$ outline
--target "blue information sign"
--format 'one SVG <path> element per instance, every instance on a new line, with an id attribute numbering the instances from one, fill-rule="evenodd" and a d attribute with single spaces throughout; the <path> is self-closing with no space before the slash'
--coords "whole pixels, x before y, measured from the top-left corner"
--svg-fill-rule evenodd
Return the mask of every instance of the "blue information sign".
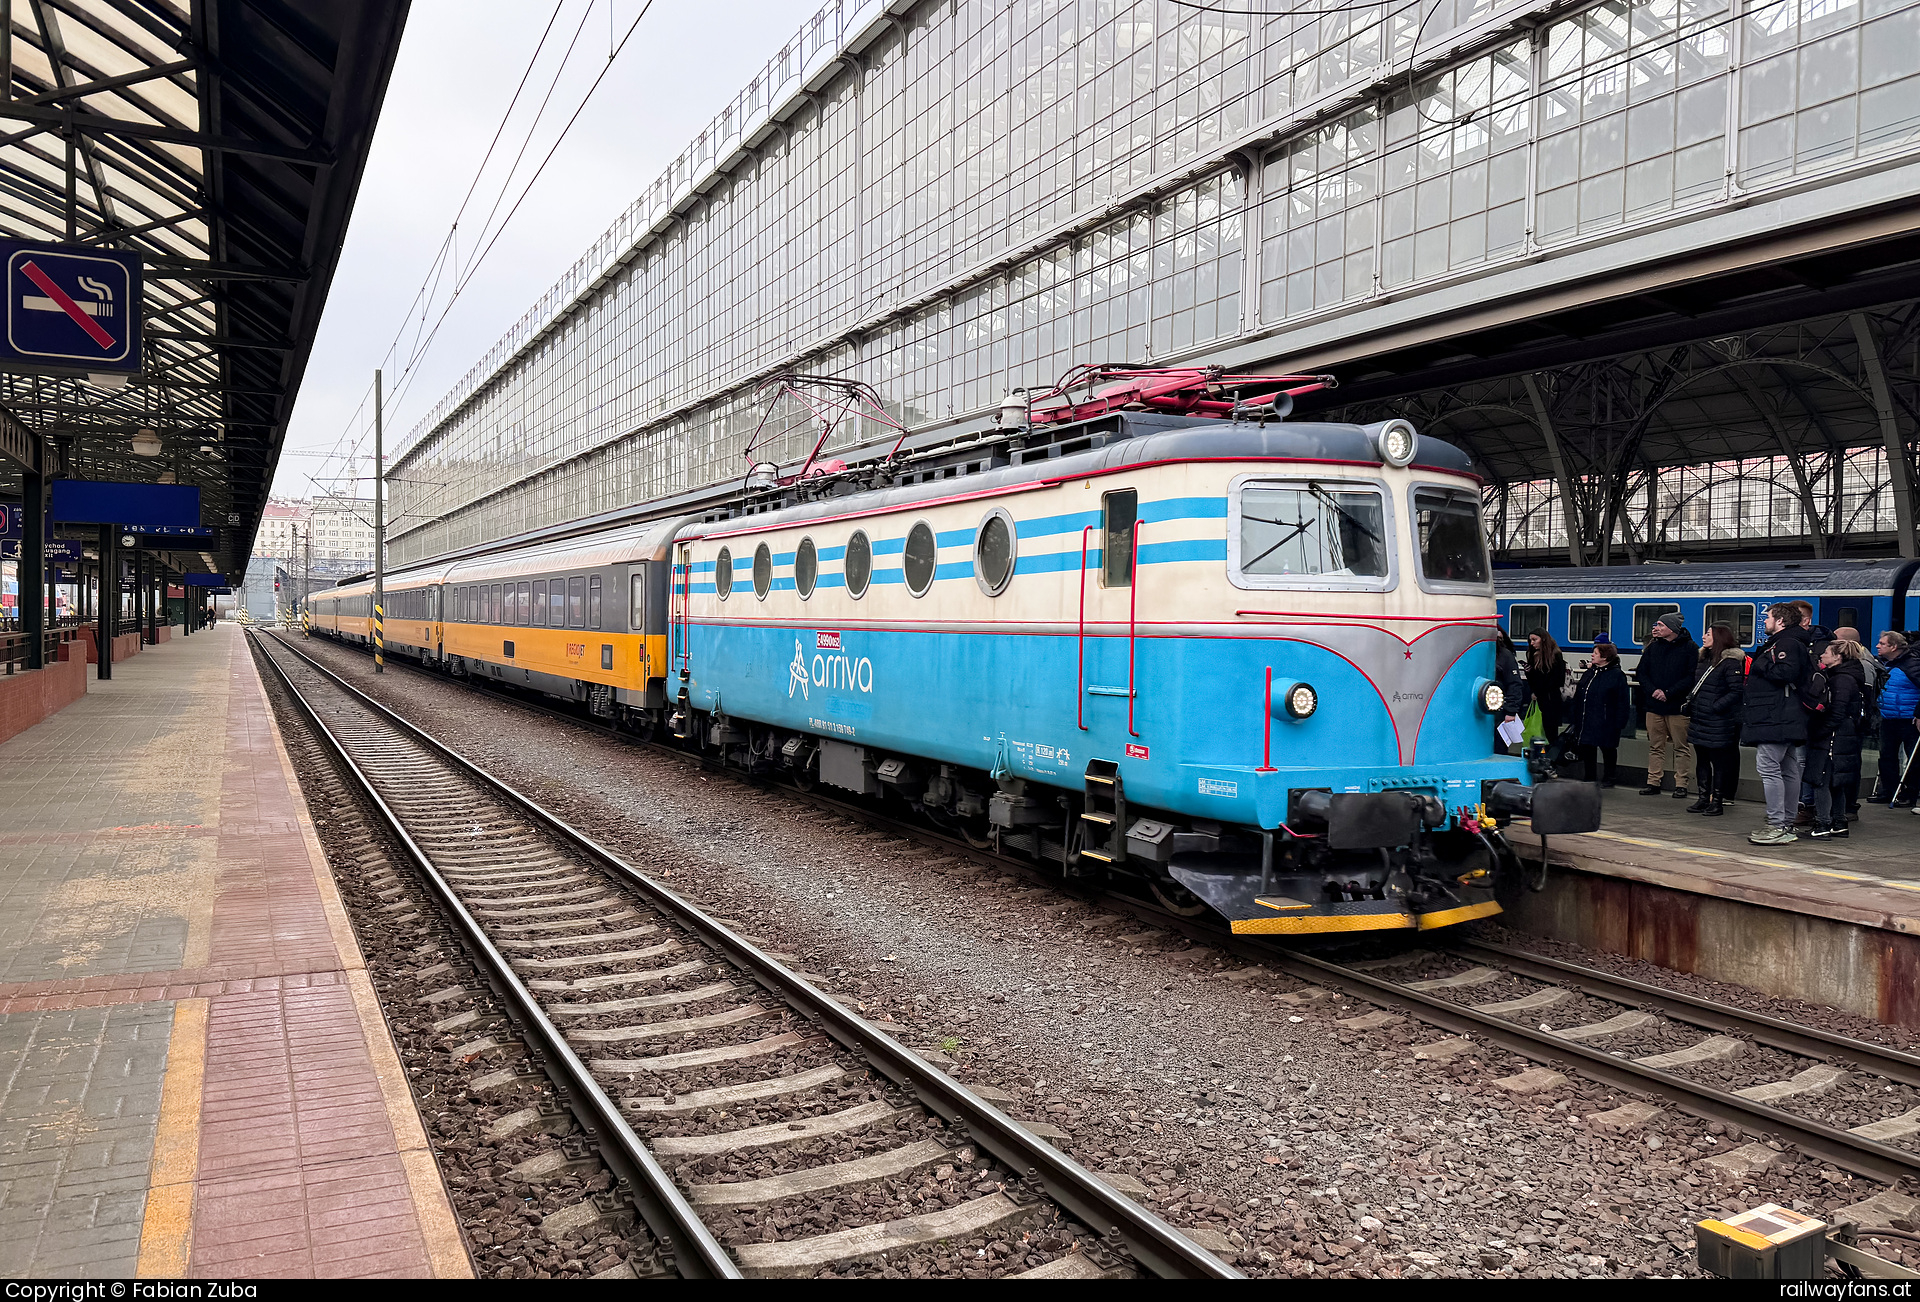
<path id="1" fill-rule="evenodd" d="M 47 540 L 44 544 L 44 558 L 46 562 L 66 561 L 77 562 L 84 559 L 83 543 L 72 540 Z M 0 559 L 19 560 L 23 541 L 17 538 L 0 540 Z"/>
<path id="2" fill-rule="evenodd" d="M 186 536 L 204 536 L 200 531 L 200 488 L 189 485 L 162 485 L 125 482 L 58 479 L 51 484 L 51 519 L 61 523 L 105 523 L 138 532 L 193 531 Z"/>
<path id="3" fill-rule="evenodd" d="M 66 246 L 0 241 L 0 257 L 5 273 L 4 333 L 0 335 L 0 362 L 53 371 L 138 372 L 140 364 L 141 257 L 91 246 Z"/>

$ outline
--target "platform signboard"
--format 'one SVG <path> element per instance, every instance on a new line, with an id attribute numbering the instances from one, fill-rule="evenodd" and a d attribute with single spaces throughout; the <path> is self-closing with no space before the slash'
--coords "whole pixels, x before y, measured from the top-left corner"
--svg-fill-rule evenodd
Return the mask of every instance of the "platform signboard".
<path id="1" fill-rule="evenodd" d="M 139 255 L 89 246 L 72 246 L 0 241 L 0 261 L 5 273 L 4 331 L 0 331 L 0 362 L 12 368 L 57 373 L 138 373 L 141 363 L 141 260 Z"/>
<path id="2" fill-rule="evenodd" d="M 200 536 L 200 490 L 197 486 L 65 479 L 52 481 L 50 518 L 59 523 L 88 523 L 116 525 L 135 532 L 152 532 L 160 530 L 196 531 L 185 536 Z"/>
<path id="3" fill-rule="evenodd" d="M 49 564 L 56 562 L 78 562 L 84 559 L 84 543 L 74 540 L 47 540 L 44 544 L 44 560 Z M 20 558 L 21 540 L 17 537 L 0 539 L 0 559 L 15 560 Z"/>
<path id="4" fill-rule="evenodd" d="M 223 574 L 203 572 L 189 572 L 184 576 L 186 585 L 190 587 L 222 588 L 229 585 Z"/>

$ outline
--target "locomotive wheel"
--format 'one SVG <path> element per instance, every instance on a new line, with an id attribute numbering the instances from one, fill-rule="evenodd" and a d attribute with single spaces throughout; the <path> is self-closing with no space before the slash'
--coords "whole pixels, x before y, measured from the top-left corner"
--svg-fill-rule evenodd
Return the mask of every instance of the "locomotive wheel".
<path id="1" fill-rule="evenodd" d="M 1208 906 L 1180 884 L 1170 879 L 1165 881 L 1150 879 L 1149 884 L 1155 899 L 1170 912 L 1180 917 L 1192 917 L 1204 914 Z"/>

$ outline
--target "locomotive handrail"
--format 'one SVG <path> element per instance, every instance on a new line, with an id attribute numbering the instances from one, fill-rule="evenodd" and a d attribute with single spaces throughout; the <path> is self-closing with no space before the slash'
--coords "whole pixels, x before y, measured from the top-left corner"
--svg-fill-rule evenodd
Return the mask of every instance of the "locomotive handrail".
<path id="1" fill-rule="evenodd" d="M 1136 622 L 1137 598 L 1140 582 L 1138 561 L 1140 521 L 1136 518 L 1131 527 L 1131 553 L 1129 575 L 1129 671 L 1128 694 L 1128 728 L 1130 736 L 1137 737 L 1141 735 L 1134 727 L 1135 703 L 1137 696 L 1135 677 Z"/>
<path id="2" fill-rule="evenodd" d="M 1086 693 L 1084 667 L 1085 627 L 1085 586 L 1088 538 L 1094 526 L 1083 526 L 1081 545 L 1079 580 L 1078 661 L 1076 696 L 1077 723 L 1080 730 L 1087 731 L 1084 721 L 1084 701 Z"/>
<path id="3" fill-rule="evenodd" d="M 1401 622 L 1424 622 L 1436 624 L 1451 624 L 1500 623 L 1501 617 L 1497 614 L 1467 617 L 1407 616 L 1360 614 L 1340 612 L 1237 610 L 1235 616 L 1293 617 L 1319 619 L 1375 620 Z"/>

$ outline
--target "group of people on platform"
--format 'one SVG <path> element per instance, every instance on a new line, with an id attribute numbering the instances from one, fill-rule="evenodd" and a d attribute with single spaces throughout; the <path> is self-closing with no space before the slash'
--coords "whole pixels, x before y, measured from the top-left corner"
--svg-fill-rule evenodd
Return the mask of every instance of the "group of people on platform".
<path id="1" fill-rule="evenodd" d="M 1729 624 L 1714 624 L 1697 644 L 1677 612 L 1656 622 L 1630 685 L 1616 646 L 1604 632 L 1596 636 L 1592 654 L 1576 676 L 1555 640 L 1545 632 L 1530 633 L 1522 667 L 1518 650 L 1501 634 L 1501 678 L 1512 683 L 1509 700 L 1523 710 L 1537 702 L 1543 736 L 1573 750 L 1587 780 L 1615 786 L 1619 738 L 1638 707 L 1649 736 L 1645 797 L 1662 795 L 1669 765 L 1675 778 L 1674 798 L 1696 796 L 1685 812 L 1720 817 L 1735 799 L 1740 775 L 1740 745 L 1754 746 L 1767 819 L 1748 839 L 1763 846 L 1796 842 L 1802 827 L 1815 839 L 1845 838 L 1860 809 L 1863 741 L 1877 729 L 1880 759 L 1870 803 L 1913 810 L 1920 787 L 1920 647 L 1909 635 L 1889 629 L 1869 651 L 1854 628 L 1827 629 L 1813 624 L 1810 603 L 1790 600 L 1768 608 L 1761 645 L 1748 653 Z"/>

